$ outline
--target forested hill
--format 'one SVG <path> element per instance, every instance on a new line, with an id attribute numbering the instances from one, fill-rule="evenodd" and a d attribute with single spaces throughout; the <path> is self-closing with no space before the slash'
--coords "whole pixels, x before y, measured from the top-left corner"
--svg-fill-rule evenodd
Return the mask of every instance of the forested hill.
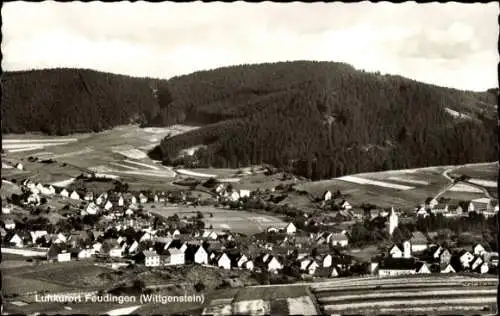
<path id="1" fill-rule="evenodd" d="M 391 76 L 364 72 L 344 63 L 299 61 L 268 64 L 234 66 L 199 72 L 166 80 L 141 79 L 103 73 L 89 70 L 61 69 L 6 73 L 2 76 L 2 132 L 42 131 L 47 133 L 62 134 L 83 131 L 98 131 L 131 122 L 139 122 L 145 125 L 163 126 L 178 123 L 201 125 L 200 129 L 164 140 L 150 155 L 169 163 L 181 161 L 176 159 L 179 150 L 202 144 L 209 146 L 198 151 L 194 160 L 200 164 L 218 167 L 233 167 L 256 163 L 269 163 L 314 178 L 337 176 L 348 173 L 443 164 L 497 160 L 497 143 L 496 96 L 495 91 L 480 93 L 461 91 L 421 83 L 398 76 Z"/>
<path id="2" fill-rule="evenodd" d="M 143 122 L 149 117 L 156 117 L 160 109 L 157 100 L 154 95 L 154 89 L 161 84 L 159 80 L 137 78 L 81 69 L 49 69 L 40 70 L 13 72 L 5 72 L 2 76 L 2 99 L 1 103 L 2 123 L 2 133 L 22 133 L 32 131 L 60 135 L 76 132 L 100 131 L 122 124 L 127 124 L 131 122 Z"/>
<path id="3" fill-rule="evenodd" d="M 195 131 L 164 140 L 161 145 L 150 153 L 153 158 L 163 159 L 166 163 L 183 162 L 176 159 L 179 150 L 202 144 L 208 145 L 207 149 L 200 149 L 193 160 L 199 164 L 220 167 L 235 167 L 256 163 L 269 163 L 312 178 L 324 178 L 358 172 L 436 165 L 498 160 L 497 146 L 496 94 L 468 92 L 434 86 L 401 77 L 359 71 L 347 64 L 324 62 L 287 62 L 271 64 L 244 65 L 194 73 L 169 80 L 169 89 L 162 91 L 164 100 L 169 100 L 165 119 L 170 123 L 181 122 L 204 126 Z"/>

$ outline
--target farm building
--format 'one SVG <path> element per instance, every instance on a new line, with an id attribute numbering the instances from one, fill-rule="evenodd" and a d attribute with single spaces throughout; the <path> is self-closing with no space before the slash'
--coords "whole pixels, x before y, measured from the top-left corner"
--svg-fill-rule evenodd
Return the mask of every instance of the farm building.
<path id="1" fill-rule="evenodd" d="M 19 170 L 24 170 L 24 166 L 20 163 L 18 163 L 15 165 L 15 169 L 16 168 Z"/>
<path id="2" fill-rule="evenodd" d="M 422 263 L 417 262 L 414 258 L 387 258 L 378 263 L 378 276 L 392 276 L 413 274 L 420 273 L 430 273 L 428 266 L 423 267 Z"/>

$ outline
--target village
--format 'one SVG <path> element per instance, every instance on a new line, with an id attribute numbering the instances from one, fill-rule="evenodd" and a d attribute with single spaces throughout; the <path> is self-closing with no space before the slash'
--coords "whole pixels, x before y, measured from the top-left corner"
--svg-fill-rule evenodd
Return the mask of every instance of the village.
<path id="1" fill-rule="evenodd" d="M 267 227 L 265 232 L 249 236 L 227 230 L 215 229 L 204 224 L 204 217 L 212 215 L 196 211 L 197 206 L 207 202 L 184 192 L 105 192 L 98 194 L 79 192 L 33 182 L 27 179 L 20 183 L 23 194 L 2 202 L 2 252 L 19 253 L 23 251 L 45 251 L 44 258 L 36 258 L 49 264 L 53 262 L 68 263 L 85 260 L 108 265 L 116 269 L 133 265 L 156 269 L 167 266 L 183 266 L 198 265 L 226 270 L 244 270 L 261 275 L 269 275 L 261 282 L 269 282 L 269 277 L 274 283 L 322 279 L 356 275 L 361 276 L 373 275 L 381 277 L 400 275 L 442 273 L 459 273 L 496 274 L 499 253 L 479 243 L 467 248 L 457 246 L 452 243 L 442 244 L 435 241 L 436 233 L 414 231 L 404 240 L 394 241 L 390 247 L 380 248 L 379 253 L 364 261 L 353 256 L 354 233 L 348 229 L 337 229 L 331 225 L 311 230 L 311 216 L 304 215 L 305 223 L 300 223 L 290 215 L 287 221 Z M 396 210 L 360 209 L 352 207 L 346 199 L 336 200 L 332 192 L 328 191 L 321 196 L 319 203 L 323 208 L 331 209 L 332 201 L 337 213 L 361 223 L 365 221 L 381 221 L 390 241 L 400 224 L 400 217 L 408 218 L 407 213 Z M 451 207 L 430 197 L 409 216 L 415 219 L 441 214 L 445 217 L 465 217 L 480 213 L 486 218 L 498 213 L 498 203 L 483 199 L 479 201 L 470 201 L 461 206 Z M 40 207 L 55 198 L 66 203 L 64 218 L 56 225 L 50 225 L 44 220 L 23 222 L 14 216 L 16 208 L 25 208 L 40 211 Z M 225 184 L 215 184 L 211 190 L 215 198 L 214 207 L 231 208 L 236 212 L 242 208 L 243 202 L 254 199 L 257 193 L 250 190 L 235 190 Z M 195 215 L 190 217 L 171 216 L 163 217 L 151 212 L 154 208 L 169 205 L 176 207 L 192 207 Z"/>

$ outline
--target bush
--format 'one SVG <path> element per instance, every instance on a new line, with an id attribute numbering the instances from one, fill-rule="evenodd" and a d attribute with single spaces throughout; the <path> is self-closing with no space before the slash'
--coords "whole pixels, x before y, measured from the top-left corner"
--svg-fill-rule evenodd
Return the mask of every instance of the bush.
<path id="1" fill-rule="evenodd" d="M 200 292 L 204 290 L 205 288 L 204 282 L 203 284 L 200 280 L 199 282 L 197 282 L 194 286 L 194 288 L 196 292 Z"/>

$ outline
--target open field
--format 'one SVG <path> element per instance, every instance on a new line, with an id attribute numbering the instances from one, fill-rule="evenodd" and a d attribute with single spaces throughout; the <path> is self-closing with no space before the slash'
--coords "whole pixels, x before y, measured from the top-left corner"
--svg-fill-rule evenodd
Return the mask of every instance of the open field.
<path id="1" fill-rule="evenodd" d="M 193 207 L 189 208 L 185 207 L 160 207 L 151 208 L 150 212 L 166 217 L 172 216 L 177 213 L 180 218 L 185 217 L 196 216 L 197 212 L 201 212 L 204 216 L 203 220 L 207 229 L 211 224 L 215 230 L 229 230 L 246 234 L 253 234 L 265 231 L 269 228 L 277 224 L 283 224 L 282 220 L 276 217 L 261 214 L 238 210 L 231 210 L 212 207 Z M 209 216 L 213 213 L 213 217 Z"/>
<path id="2" fill-rule="evenodd" d="M 336 179 L 356 184 L 367 185 L 378 186 L 388 188 L 399 190 L 409 190 L 414 189 L 414 187 L 402 185 L 391 183 L 380 181 L 367 179 L 365 178 L 353 176 L 344 176 Z"/>
<path id="3" fill-rule="evenodd" d="M 482 190 L 481 190 L 474 186 L 469 185 L 462 183 L 458 183 L 448 189 L 448 191 L 455 192 L 477 193 L 482 193 Z"/>
<path id="4" fill-rule="evenodd" d="M 238 289 L 227 290 L 217 295 L 210 295 L 204 310 L 204 315 L 228 315 L 240 313 L 258 315 L 258 314 L 283 315 L 291 314 L 298 315 L 317 315 L 318 313 L 311 297 L 306 289 L 307 285 L 291 286 L 275 285 L 277 286 L 267 286 L 249 287 Z"/>
<path id="5" fill-rule="evenodd" d="M 104 173 L 113 176 L 118 176 L 124 181 L 136 186 L 147 185 L 151 178 L 156 188 L 161 181 L 165 182 L 165 179 L 175 177 L 175 174 L 167 169 L 163 170 L 161 166 L 147 157 L 145 151 L 140 148 L 152 144 L 151 138 L 155 138 L 154 142 L 158 144 L 165 135 L 182 133 L 197 127 L 177 125 L 166 128 L 150 128 L 142 129 L 135 125 L 128 125 L 97 133 L 76 134 L 64 137 L 50 137 L 37 134 L 9 135 L 3 135 L 3 146 L 9 145 L 14 150 L 22 149 L 27 146 L 36 148 L 29 152 L 30 156 L 56 160 L 55 163 L 30 162 L 25 158 L 28 154 L 24 152 L 12 152 L 8 151 L 1 157 L 11 165 L 21 162 L 25 166 L 25 171 L 14 169 L 3 169 L 2 176 L 8 178 L 23 179 L 29 177 L 38 182 L 47 183 L 62 181 L 78 176 L 82 171 L 93 170 L 97 167 L 108 168 Z M 45 147 L 56 144 L 58 146 L 51 146 L 49 153 Z M 132 171 L 127 173 L 122 171 Z"/>
<path id="6" fill-rule="evenodd" d="M 493 181 L 478 179 L 470 179 L 466 181 L 468 182 L 479 185 L 485 187 L 489 187 L 496 188 L 498 184 L 498 182 L 497 181 Z"/>
<path id="7" fill-rule="evenodd" d="M 483 163 L 463 166 L 440 166 L 424 168 L 401 170 L 395 170 L 380 172 L 359 174 L 328 180 L 309 182 L 296 185 L 295 189 L 305 191 L 319 198 L 327 189 L 333 192 L 337 190 L 347 194 L 350 203 L 358 206 L 364 203 L 370 203 L 382 207 L 412 208 L 424 202 L 426 198 L 434 196 L 450 185 L 450 180 L 443 174 L 448 170 L 456 175 L 463 171 L 475 171 L 474 179 L 489 180 L 496 179 L 496 163 Z M 442 196 L 457 200 L 467 200 L 485 195 L 479 188 L 470 188 L 461 184 L 452 189 L 460 191 L 448 191 Z M 405 190 L 405 186 L 414 188 Z"/>
<path id="8" fill-rule="evenodd" d="M 374 279 L 343 281 L 339 279 L 336 286 L 334 281 L 328 286 L 317 283 L 312 286 L 313 291 L 324 312 L 329 313 L 352 314 L 379 314 L 383 311 L 390 310 L 397 314 L 410 310 L 415 311 L 444 311 L 461 314 L 464 310 L 473 311 L 493 311 L 496 300 L 496 279 L 491 277 L 487 279 L 492 285 L 479 284 L 477 279 L 457 275 L 441 276 L 431 275 L 427 277 L 414 276 L 410 277 L 401 277 L 382 279 Z M 466 286 L 471 283 L 478 286 Z"/>
<path id="9" fill-rule="evenodd" d="M 498 161 L 493 163 L 475 164 L 471 164 L 458 168 L 453 171 L 453 174 L 461 175 L 465 175 L 470 177 L 474 179 L 488 180 L 492 181 L 497 182 L 498 172 Z"/>

